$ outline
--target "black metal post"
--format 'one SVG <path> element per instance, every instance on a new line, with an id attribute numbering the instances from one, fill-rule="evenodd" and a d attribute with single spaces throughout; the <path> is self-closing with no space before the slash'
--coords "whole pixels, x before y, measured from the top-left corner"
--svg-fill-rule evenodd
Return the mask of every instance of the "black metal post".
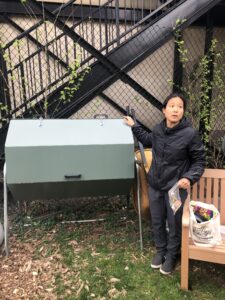
<path id="1" fill-rule="evenodd" d="M 214 54 L 210 50 L 212 46 L 213 36 L 213 30 L 214 26 L 213 19 L 213 10 L 211 10 L 207 13 L 206 26 L 205 47 L 204 53 L 208 56 L 209 61 L 208 66 L 208 73 L 207 73 L 205 78 L 203 79 L 207 81 L 207 91 L 203 91 L 204 95 L 204 98 L 202 97 L 200 105 L 200 112 L 204 110 L 204 114 L 199 114 L 201 115 L 199 123 L 199 130 L 201 134 L 203 137 L 203 139 L 206 149 L 208 149 L 209 143 L 208 139 L 209 133 L 209 129 L 207 125 L 209 124 L 210 120 L 211 111 L 212 91 L 213 73 L 214 69 L 213 64 L 214 66 Z"/>
<path id="2" fill-rule="evenodd" d="M 5 53 L 1 46 L 0 48 L 0 103 L 2 107 L 1 110 L 1 118 L 0 122 L 1 122 L 3 126 L 5 123 L 4 116 L 8 115 L 7 114 L 7 110 L 3 109 L 4 106 L 8 111 L 11 109 L 11 105 L 8 82 L 8 78 L 6 60 L 5 62 L 4 55 Z"/>
<path id="3" fill-rule="evenodd" d="M 178 46 L 175 40 L 174 51 L 174 59 L 173 76 L 173 92 L 179 92 L 182 85 L 183 79 L 183 67 L 180 58 L 180 53 L 178 50 Z M 181 41 L 182 37 L 182 35 L 180 32 L 179 36 L 176 37 L 178 42 Z"/>
<path id="4" fill-rule="evenodd" d="M 117 42 L 117 46 L 121 45 L 120 44 L 120 30 L 119 25 L 120 27 L 119 20 L 119 1 L 117 0 L 115 0 L 115 5 L 116 11 L 115 9 L 116 17 L 116 30 Z"/>

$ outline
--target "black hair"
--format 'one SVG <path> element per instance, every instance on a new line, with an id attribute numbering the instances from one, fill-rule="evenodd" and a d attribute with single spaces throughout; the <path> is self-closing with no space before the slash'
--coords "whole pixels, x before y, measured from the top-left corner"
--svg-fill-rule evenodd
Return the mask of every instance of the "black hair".
<path id="1" fill-rule="evenodd" d="M 184 111 L 186 111 L 187 104 L 187 100 L 183 94 L 179 93 L 170 93 L 172 94 L 168 95 L 163 103 L 163 106 L 161 107 L 166 108 L 167 105 L 169 100 L 173 98 L 178 97 L 183 101 Z"/>

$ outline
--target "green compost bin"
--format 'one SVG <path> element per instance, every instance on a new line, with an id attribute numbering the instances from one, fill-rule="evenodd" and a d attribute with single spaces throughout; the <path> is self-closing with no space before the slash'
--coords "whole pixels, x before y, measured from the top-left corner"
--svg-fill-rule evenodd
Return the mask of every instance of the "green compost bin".
<path id="1" fill-rule="evenodd" d="M 108 195 L 129 194 L 134 178 L 134 142 L 131 129 L 123 123 L 123 119 L 93 119 L 83 120 L 45 119 L 43 120 L 12 120 L 10 123 L 5 145 L 6 173 L 6 181 L 8 187 L 15 199 L 41 199 L 73 197 Z"/>

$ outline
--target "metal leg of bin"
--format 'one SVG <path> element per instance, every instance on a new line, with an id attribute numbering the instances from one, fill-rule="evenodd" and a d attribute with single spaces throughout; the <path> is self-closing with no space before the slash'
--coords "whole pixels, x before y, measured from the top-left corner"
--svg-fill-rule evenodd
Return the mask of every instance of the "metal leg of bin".
<path id="1" fill-rule="evenodd" d="M 143 239 L 142 226 L 141 211 L 140 196 L 141 198 L 140 193 L 140 179 L 139 174 L 140 172 L 139 171 L 140 167 L 137 162 L 136 164 L 137 182 L 137 194 L 138 206 L 138 210 L 139 226 L 140 243 L 140 248 L 142 252 L 143 248 Z"/>
<path id="2" fill-rule="evenodd" d="M 5 252 L 7 257 L 9 255 L 8 242 L 8 202 L 7 204 L 8 200 L 7 186 L 6 177 L 6 164 L 4 164 L 3 174 L 4 184 L 4 238 Z"/>
<path id="3" fill-rule="evenodd" d="M 127 206 L 127 212 L 129 210 L 130 204 L 130 194 L 129 194 L 125 196 L 127 197 L 126 198 L 127 202 L 126 200 L 127 204 L 126 202 Z"/>

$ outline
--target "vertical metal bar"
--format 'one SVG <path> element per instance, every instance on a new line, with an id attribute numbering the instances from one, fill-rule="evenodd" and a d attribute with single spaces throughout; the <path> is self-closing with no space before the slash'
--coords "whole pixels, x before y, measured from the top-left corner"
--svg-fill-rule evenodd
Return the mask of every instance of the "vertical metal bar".
<path id="1" fill-rule="evenodd" d="M 206 17 L 206 28 L 205 45 L 205 49 L 204 51 L 205 55 L 209 54 L 211 60 L 208 66 L 208 73 L 205 79 L 206 79 L 210 87 L 212 80 L 213 82 L 214 62 L 214 57 L 213 53 L 209 53 L 209 51 L 212 45 L 213 35 L 214 24 L 213 21 L 213 10 L 211 10 L 207 12 Z M 212 89 L 208 88 L 207 94 L 208 98 L 207 103 L 205 103 L 204 99 L 201 99 L 200 104 L 200 112 L 207 107 L 207 116 L 204 115 L 204 116 L 200 118 L 199 125 L 199 130 L 203 137 L 205 135 L 209 136 L 209 131 L 206 127 L 206 117 L 208 123 L 210 122 L 210 118 L 211 112 L 210 114 L 211 109 Z M 205 145 L 207 150 L 209 145 L 209 144 L 208 140 L 207 143 L 205 140 Z"/>
<path id="2" fill-rule="evenodd" d="M 59 76 L 60 78 L 63 74 L 63 70 L 62 72 L 63 68 L 64 70 L 63 66 L 58 62 L 63 59 L 63 55 L 62 52 L 63 54 L 62 47 L 63 43 L 61 42 L 62 38 L 60 38 L 59 41 L 59 46 L 60 44 L 59 51 L 59 60 L 57 62 L 59 70 Z"/>
<path id="3" fill-rule="evenodd" d="M 134 4 L 134 14 L 135 18 L 134 23 L 135 25 L 138 20 L 137 18 L 138 14 L 138 2 L 137 2 L 135 3 Z"/>
<path id="4" fill-rule="evenodd" d="M 32 57 L 32 64 L 33 68 L 34 82 L 34 94 L 38 93 L 37 92 L 37 82 L 36 77 L 37 79 L 36 74 L 36 66 L 34 61 L 35 59 L 35 57 Z"/>
<path id="5" fill-rule="evenodd" d="M 85 60 L 86 56 L 85 49 L 82 49 L 81 58 L 82 56 L 81 61 L 84 60 Z M 81 36 L 85 39 L 84 26 L 84 22 L 81 23 L 82 32 Z M 83 22 L 84 18 L 83 9 L 83 5 L 82 4 L 81 11 L 81 19 Z"/>
<path id="6" fill-rule="evenodd" d="M 95 46 L 95 38 L 94 25 L 92 12 L 92 8 L 91 1 L 90 2 L 90 12 L 89 19 L 91 22 L 91 43 L 94 48 Z"/>
<path id="7" fill-rule="evenodd" d="M 42 69 L 42 65 L 41 61 L 42 63 L 41 54 L 39 51 L 38 56 L 38 62 L 39 68 L 40 82 L 40 90 L 43 90 L 44 86 L 43 82 Z"/>
<path id="8" fill-rule="evenodd" d="M 143 249 L 143 238 L 142 225 L 141 212 L 140 195 L 140 179 L 139 175 L 140 171 L 139 168 L 140 168 L 138 164 L 136 163 L 137 180 L 137 191 L 138 207 L 138 212 L 139 226 L 139 230 L 140 244 L 140 248 L 142 252 Z"/>
<path id="9" fill-rule="evenodd" d="M 47 86 L 46 85 L 46 89 L 51 81 L 50 68 L 49 57 L 47 53 L 48 36 L 48 34 L 46 22 L 44 22 L 44 26 L 45 34 L 46 44 L 44 50 L 45 58 L 47 66 L 47 77 L 48 79 L 46 84 Z"/>
<path id="10" fill-rule="evenodd" d="M 111 23 L 111 32 L 110 43 L 113 39 L 114 41 L 114 34 L 115 20 L 114 22 L 115 18 L 115 9 L 112 4 L 111 2 L 111 21 L 110 19 Z"/>
<path id="11" fill-rule="evenodd" d="M 125 33 L 127 30 L 127 5 L 126 0 L 125 0 L 124 7 L 125 5 L 124 10 L 125 13 L 124 14 L 124 19 Z M 127 34 L 125 37 L 125 41 L 127 38 Z"/>
<path id="12" fill-rule="evenodd" d="M 4 241 L 5 253 L 8 258 L 9 255 L 8 238 L 8 197 L 7 189 L 6 172 L 6 164 L 5 162 L 3 170 L 4 190 Z"/>
<path id="13" fill-rule="evenodd" d="M 176 43 L 174 39 L 174 60 L 173 77 L 173 92 L 180 91 L 181 85 L 182 87 L 183 77 L 183 66 L 180 59 L 180 52 L 179 52 L 177 43 Z M 181 42 L 182 37 L 181 33 L 179 37 L 177 37 L 179 43 L 180 40 Z"/>
<path id="14" fill-rule="evenodd" d="M 33 80 L 33 71 L 35 70 L 33 70 L 31 62 L 32 58 L 31 57 L 28 61 L 29 65 L 29 69 L 28 67 L 29 73 L 28 73 L 27 72 L 27 75 L 28 77 L 28 74 L 30 75 L 30 86 L 29 90 L 32 91 L 32 97 L 35 93 L 34 92 L 34 85 L 35 77 Z M 27 40 L 27 46 L 28 52 L 28 56 L 30 56 L 30 47 L 28 39 Z M 25 82 L 28 82 L 28 80 L 25 80 L 25 73 L 24 75 L 23 79 L 24 77 L 23 83 L 24 81 L 24 88 L 25 86 Z M 25 89 L 24 90 L 25 92 Z"/>
<path id="15" fill-rule="evenodd" d="M 135 17 L 134 13 L 135 15 L 134 2 L 136 0 L 131 0 L 131 4 L 132 14 L 132 25 L 136 24 L 135 23 Z"/>
<path id="16" fill-rule="evenodd" d="M 32 97 L 33 94 L 31 92 L 32 88 L 29 86 L 32 86 L 32 79 L 28 77 L 31 77 L 31 71 L 32 73 L 31 65 L 28 69 L 28 62 L 30 66 L 30 62 L 31 58 L 28 58 L 30 59 L 25 61 L 25 66 L 27 77 L 27 93 L 28 99 Z M 30 52 L 28 49 L 28 57 L 30 56 Z M 27 43 L 28 45 L 28 41 L 27 39 Z"/>
<path id="17" fill-rule="evenodd" d="M 68 38 L 65 34 L 64 39 L 65 37 L 65 44 L 66 58 L 66 62 L 68 66 L 69 63 L 68 49 Z"/>
<path id="18" fill-rule="evenodd" d="M 108 41 L 110 44 L 111 38 L 111 25 L 112 11 L 112 6 L 111 8 L 109 4 L 108 9 L 108 13 L 107 17 L 108 25 Z"/>
<path id="19" fill-rule="evenodd" d="M 29 75 L 28 76 L 29 72 L 27 64 L 27 61 L 25 61 L 25 67 L 28 79 L 27 77 L 28 81 L 27 79 L 27 93 L 28 99 L 31 98 L 32 95 L 31 94 L 30 84 Z"/>
<path id="20" fill-rule="evenodd" d="M 55 41 L 56 49 L 56 55 L 59 59 L 59 47 L 61 47 L 61 44 L 59 40 L 57 38 L 57 30 L 55 24 L 54 26 Z M 55 81 L 57 77 L 60 77 L 60 69 L 59 64 L 58 62 L 54 60 L 54 68 L 57 69 L 58 75 L 56 78 L 56 70 L 55 70 L 54 74 L 55 72 Z M 54 51 L 53 49 L 53 52 L 55 55 Z M 57 42 L 59 41 L 59 43 Z M 54 46 L 54 43 L 53 44 Z"/>
<path id="21" fill-rule="evenodd" d="M 55 38 L 52 43 L 52 51 L 55 55 L 55 49 L 57 49 L 57 41 Z M 57 70 L 56 69 L 56 60 L 53 60 L 53 62 L 54 70 Z M 54 81 L 56 78 L 56 71 L 55 71 L 54 71 L 54 75 L 53 74 L 54 77 Z M 56 31 L 56 27 L 54 27 L 54 31 Z"/>
<path id="22" fill-rule="evenodd" d="M 0 102 L 4 105 L 6 105 L 8 110 L 10 110 L 11 106 L 11 104 L 9 92 L 9 88 L 8 83 L 9 85 L 8 76 L 7 67 L 6 62 L 4 58 L 4 52 L 2 48 L 1 47 L 0 54 L 0 93 Z M 4 116 L 6 113 L 6 111 L 1 111 L 1 114 L 4 118 Z M 4 123 L 3 121 L 2 123 Z"/>
<path id="23" fill-rule="evenodd" d="M 104 10 L 105 14 L 105 36 L 106 50 L 106 54 L 108 54 L 108 42 L 109 44 L 108 37 L 108 9 L 106 6 Z"/>
<path id="24" fill-rule="evenodd" d="M 102 49 L 103 45 L 102 44 L 102 21 L 101 10 L 102 12 L 100 5 L 100 0 L 99 1 L 99 22 L 98 20 L 99 28 L 99 34 L 100 48 L 98 49 Z"/>
<path id="25" fill-rule="evenodd" d="M 19 88 L 19 89 L 21 92 L 21 97 L 20 101 L 21 99 L 21 105 L 24 102 L 26 102 L 26 94 L 25 77 L 24 66 L 21 58 L 20 47 L 19 43 L 17 46 L 18 50 L 18 61 L 19 59 L 18 71 L 19 81 L 17 82 L 21 82 L 22 89 Z M 27 107 L 28 106 L 25 106 L 25 110 Z M 28 48 L 28 53 L 29 51 L 29 46 Z M 30 70 L 31 72 L 31 67 Z M 30 64 L 30 61 L 29 62 Z"/>
<path id="26" fill-rule="evenodd" d="M 22 92 L 20 87 L 21 81 L 20 83 L 21 77 L 19 67 L 19 65 L 16 69 L 17 73 L 17 78 L 18 76 L 17 81 L 19 86 L 18 91 L 19 89 L 19 95 L 20 99 L 19 100 L 20 104 L 22 104 L 22 97 L 23 99 Z M 18 103 L 18 100 L 17 101 Z"/>
<path id="27" fill-rule="evenodd" d="M 72 59 L 73 61 L 75 57 L 76 59 L 76 48 L 73 43 L 72 47 L 73 53 L 69 52 L 68 46 L 66 42 L 67 55 L 68 53 L 67 57 L 68 61 L 67 59 L 67 65 L 71 64 L 70 63 L 70 54 L 73 54 L 73 57 Z M 72 22 L 72 29 L 73 27 L 75 32 L 76 32 L 75 19 L 74 8 L 74 4 L 72 4 L 73 17 Z M 80 15 L 82 15 L 82 11 L 83 7 L 82 4 L 82 0 L 81 0 L 80 7 Z M 81 27 L 79 26 L 81 26 L 79 23 L 78 28 L 79 35 L 81 35 L 80 29 Z M 67 41 L 68 43 L 68 38 Z"/>
<path id="28" fill-rule="evenodd" d="M 41 58 L 41 54 L 39 50 L 38 52 L 38 67 L 39 71 L 40 83 L 40 88 L 42 91 L 43 87 L 43 80 L 42 73 L 41 60 L 42 62 Z M 38 42 L 39 40 L 38 33 L 38 29 L 36 29 L 36 38 Z"/>
<path id="29" fill-rule="evenodd" d="M 11 69 L 11 64 L 10 67 L 9 73 L 11 76 L 11 83 L 12 87 L 11 89 L 13 97 L 12 98 L 10 101 L 10 108 L 12 108 L 12 101 L 15 109 L 16 107 L 16 103 L 15 88 L 14 78 L 13 71 Z M 12 60 L 10 48 L 8 48 L 9 61 L 12 62 Z"/>
<path id="30" fill-rule="evenodd" d="M 25 109 L 27 109 L 26 99 L 27 101 L 26 92 L 25 76 L 25 75 L 23 63 L 22 62 L 19 69 L 20 71 L 21 80 L 22 90 L 22 102 L 25 102 Z M 33 92 L 33 87 L 32 90 Z"/>
<path id="31" fill-rule="evenodd" d="M 116 16 L 115 14 L 116 20 L 116 32 L 117 46 L 121 45 L 120 44 L 120 40 L 119 38 L 120 34 L 120 30 L 119 25 L 120 27 L 119 20 L 119 0 L 115 0 L 115 12 Z"/>

